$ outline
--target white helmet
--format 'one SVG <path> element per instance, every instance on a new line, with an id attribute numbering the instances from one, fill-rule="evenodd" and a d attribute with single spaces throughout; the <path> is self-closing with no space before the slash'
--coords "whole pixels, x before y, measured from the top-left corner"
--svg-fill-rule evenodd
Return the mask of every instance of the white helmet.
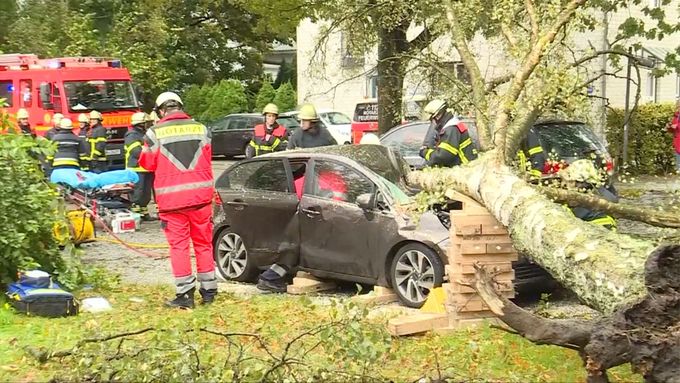
<path id="1" fill-rule="evenodd" d="M 63 114 L 59 113 L 55 113 L 52 118 L 52 121 L 55 127 L 57 127 L 60 125 L 60 121 L 64 118 Z"/>
<path id="2" fill-rule="evenodd" d="M 381 145 L 380 140 L 378 136 L 372 133 L 366 133 L 368 134 L 364 134 L 360 141 L 360 144 Z"/>
<path id="3" fill-rule="evenodd" d="M 62 118 L 60 121 L 59 126 L 60 128 L 65 130 L 69 130 L 73 129 L 73 125 L 71 119 L 67 118 Z"/>
<path id="4" fill-rule="evenodd" d="M 147 120 L 148 119 L 146 113 L 142 112 L 137 112 L 132 115 L 131 120 L 131 125 L 134 126 L 140 124 L 144 124 Z"/>
<path id="5" fill-rule="evenodd" d="M 436 99 L 431 101 L 427 104 L 423 110 L 423 119 L 430 120 L 437 115 L 443 110 L 447 107 L 447 103 L 440 99 Z"/>
<path id="6" fill-rule="evenodd" d="M 169 101 L 174 101 L 180 104 L 180 105 L 184 105 L 181 99 L 176 93 L 172 92 L 163 92 L 157 97 L 156 102 L 156 106 L 160 108 L 164 104 Z"/>

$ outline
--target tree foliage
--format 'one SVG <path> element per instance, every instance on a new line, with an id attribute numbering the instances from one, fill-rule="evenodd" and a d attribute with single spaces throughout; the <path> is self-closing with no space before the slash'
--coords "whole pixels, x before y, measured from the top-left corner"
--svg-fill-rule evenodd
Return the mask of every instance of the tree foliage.
<path id="1" fill-rule="evenodd" d="M 221 81 L 208 91 L 210 103 L 207 109 L 200 116 L 201 121 L 211 122 L 216 120 L 229 114 L 244 112 L 248 111 L 248 102 L 243 85 L 239 81 L 232 79 Z"/>
<path id="2" fill-rule="evenodd" d="M 297 98 L 296 93 L 291 83 L 288 82 L 283 84 L 276 90 L 276 94 L 273 101 L 279 108 L 280 112 L 284 112 L 291 111 L 295 109 L 297 104 Z"/>
<path id="3" fill-rule="evenodd" d="M 264 81 L 256 96 L 255 103 L 255 107 L 253 111 L 254 112 L 260 113 L 266 104 L 273 102 L 276 95 L 276 91 L 272 85 L 272 83 L 268 81 Z"/>

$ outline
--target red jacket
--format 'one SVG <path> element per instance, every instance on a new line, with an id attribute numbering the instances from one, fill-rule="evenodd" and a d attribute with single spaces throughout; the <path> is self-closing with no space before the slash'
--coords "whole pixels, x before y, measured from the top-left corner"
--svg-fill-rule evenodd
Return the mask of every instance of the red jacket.
<path id="1" fill-rule="evenodd" d="M 214 191 L 211 161 L 212 153 L 209 132 L 205 126 L 195 121 L 183 112 L 174 112 L 164 117 L 154 126 L 147 131 L 143 149 L 139 159 L 139 165 L 155 174 L 154 181 L 154 189 L 159 212 L 164 212 L 205 205 L 211 203 Z"/>
<path id="2" fill-rule="evenodd" d="M 675 112 L 675 113 L 670 125 L 669 131 L 673 133 L 674 135 L 673 143 L 676 153 L 680 154 L 680 110 L 679 110 Z"/>

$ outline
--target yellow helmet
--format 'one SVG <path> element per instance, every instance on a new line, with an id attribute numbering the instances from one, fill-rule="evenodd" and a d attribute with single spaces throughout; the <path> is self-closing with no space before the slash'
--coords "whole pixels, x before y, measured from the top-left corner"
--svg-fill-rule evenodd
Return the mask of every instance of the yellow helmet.
<path id="1" fill-rule="evenodd" d="M 27 110 L 23 108 L 22 108 L 17 111 L 16 119 L 27 119 L 29 118 L 29 114 Z"/>
<path id="2" fill-rule="evenodd" d="M 436 99 L 431 101 L 427 104 L 423 110 L 423 116 L 422 116 L 424 120 L 430 120 L 437 115 L 443 110 L 447 107 L 447 103 L 440 99 Z"/>
<path id="3" fill-rule="evenodd" d="M 303 104 L 297 117 L 301 120 L 310 120 L 314 121 L 318 120 L 318 116 L 315 107 L 311 104 Z"/>
<path id="4" fill-rule="evenodd" d="M 89 117 L 90 120 L 97 120 L 102 121 L 103 119 L 102 114 L 99 112 L 95 110 L 94 110 L 90 112 Z"/>
<path id="5" fill-rule="evenodd" d="M 151 122 L 156 123 L 159 119 L 155 111 L 150 112 L 152 113 L 147 114 L 147 118 L 146 120 L 147 122 Z"/>
<path id="6" fill-rule="evenodd" d="M 71 119 L 67 118 L 62 118 L 59 124 L 59 127 L 62 129 L 69 130 L 73 129 L 73 125 Z"/>
<path id="7" fill-rule="evenodd" d="M 147 121 L 147 117 L 146 113 L 142 112 L 137 112 L 132 115 L 131 120 L 131 125 L 136 126 L 134 125 L 143 124 Z"/>
<path id="8" fill-rule="evenodd" d="M 78 122 L 83 123 L 87 123 L 89 122 L 89 118 L 88 117 L 85 113 L 80 113 L 78 117 Z"/>
<path id="9" fill-rule="evenodd" d="M 180 104 L 180 105 L 184 105 L 181 99 L 176 93 L 172 92 L 163 92 L 157 97 L 156 102 L 156 107 L 160 107 L 164 104 L 169 101 L 174 101 Z"/>
<path id="10" fill-rule="evenodd" d="M 272 103 L 268 103 L 264 108 L 262 112 L 263 115 L 269 113 L 278 115 L 279 113 L 278 106 Z"/>
<path id="11" fill-rule="evenodd" d="M 366 133 L 368 134 L 364 134 L 360 141 L 360 144 L 381 145 L 380 140 L 378 136 L 372 133 Z"/>
<path id="12" fill-rule="evenodd" d="M 64 117 L 63 114 L 59 113 L 55 113 L 52 118 L 53 125 L 55 126 L 59 126 L 61 121 Z"/>
<path id="13" fill-rule="evenodd" d="M 600 182 L 600 174 L 594 165 L 592 160 L 586 159 L 581 159 L 573 162 L 567 168 L 560 171 L 559 174 L 562 179 L 566 181 L 583 182 L 594 184 Z"/>

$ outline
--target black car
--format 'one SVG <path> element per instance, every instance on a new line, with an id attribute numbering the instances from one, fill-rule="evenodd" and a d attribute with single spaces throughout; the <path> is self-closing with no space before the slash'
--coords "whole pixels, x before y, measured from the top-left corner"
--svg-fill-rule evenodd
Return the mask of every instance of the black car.
<path id="1" fill-rule="evenodd" d="M 385 147 L 376 145 L 343 145 L 272 153 L 237 163 L 223 173 L 215 183 L 221 201 L 215 205 L 214 256 L 218 272 L 225 279 L 239 281 L 254 281 L 261 270 L 276 262 L 281 253 L 281 248 L 298 253 L 300 257 L 299 268 L 319 277 L 393 287 L 402 302 L 409 307 L 418 307 L 423 304 L 430 290 L 442 284 L 449 245 L 449 230 L 434 212 L 426 212 L 417 220 L 399 207 L 411 202 L 404 180 L 408 167 L 401 158 Z M 322 179 L 330 173 L 345 187 L 342 197 L 329 193 Z"/>
<path id="2" fill-rule="evenodd" d="M 613 161 L 604 144 L 595 134 L 589 126 L 581 122 L 573 121 L 548 120 L 537 122 L 532 129 L 537 135 L 548 160 L 544 166 L 543 172 L 546 176 L 557 172 L 561 167 L 578 159 L 589 158 L 594 159 L 597 165 L 605 169 L 611 179 L 614 170 Z M 426 164 L 424 159 L 420 157 L 419 151 L 430 124 L 422 121 L 400 125 L 385 133 L 380 139 L 382 144 L 400 153 L 413 169 L 422 169 Z M 468 127 L 473 142 L 479 147 L 476 127 L 473 121 L 467 120 L 462 120 Z"/>
<path id="3" fill-rule="evenodd" d="M 250 113 L 248 114 L 232 114 L 222 118 L 208 125 L 212 134 L 212 151 L 215 156 L 222 155 L 228 158 L 245 154 L 245 150 L 253 136 L 254 127 L 259 124 L 265 123 L 262 114 Z M 299 127 L 299 123 L 293 116 L 282 113 L 277 120 L 279 124 L 283 125 L 291 132 Z"/>

